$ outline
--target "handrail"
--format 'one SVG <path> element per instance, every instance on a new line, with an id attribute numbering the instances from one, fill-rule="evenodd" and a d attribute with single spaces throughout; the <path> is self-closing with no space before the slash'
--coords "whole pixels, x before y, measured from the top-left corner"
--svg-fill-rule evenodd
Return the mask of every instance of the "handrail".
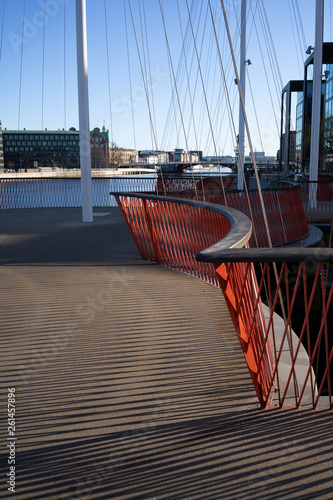
<path id="1" fill-rule="evenodd" d="M 242 213 L 232 208 L 203 201 L 197 200 L 192 200 L 184 198 L 172 197 L 139 193 L 117 192 L 110 192 L 109 194 L 116 197 L 126 197 L 171 203 L 192 206 L 213 212 L 219 214 L 227 219 L 230 223 L 230 231 L 222 239 L 210 247 L 215 251 L 225 248 L 241 248 L 247 243 L 251 236 L 252 232 L 252 224 L 248 217 Z"/>
<path id="2" fill-rule="evenodd" d="M 123 214 L 143 258 L 193 275 L 214 284 L 219 284 L 223 292 L 261 407 L 306 407 L 315 408 L 324 406 L 333 409 L 333 403 L 331 367 L 333 356 L 333 340 L 329 334 L 329 317 L 333 293 L 332 275 L 333 249 L 257 249 L 243 248 L 250 233 L 251 222 L 244 215 L 230 208 L 201 201 L 136 193 L 112 192 Z M 282 310 L 284 319 L 280 315 Z"/>
<path id="3" fill-rule="evenodd" d="M 284 406 L 317 408 L 321 407 L 333 409 L 333 376 L 331 369 L 333 354 L 333 340 L 329 334 L 329 325 L 332 320 L 333 310 L 333 249 L 324 248 L 278 249 L 257 249 L 245 248 L 213 252 L 206 249 L 196 255 L 197 261 L 214 263 L 216 271 L 248 365 L 259 400 L 262 407 L 276 406 L 280 408 Z M 264 312 L 264 321 L 260 309 L 265 310 L 258 297 L 268 306 L 268 311 Z M 254 277 L 253 265 L 257 265 L 258 282 Z"/>
<path id="4" fill-rule="evenodd" d="M 200 262 L 220 263 L 223 262 L 296 262 L 310 260 L 314 260 L 318 262 L 333 262 L 333 249 L 325 248 L 269 248 L 245 248 L 247 249 L 236 248 L 231 252 L 226 249 L 221 249 L 214 251 L 210 248 L 204 250 L 196 255 L 196 259 Z"/>

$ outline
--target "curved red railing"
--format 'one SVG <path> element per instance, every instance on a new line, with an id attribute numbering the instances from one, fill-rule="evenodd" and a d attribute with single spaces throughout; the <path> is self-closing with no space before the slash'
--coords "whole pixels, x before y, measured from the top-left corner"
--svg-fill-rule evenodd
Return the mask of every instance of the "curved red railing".
<path id="1" fill-rule="evenodd" d="M 166 195 L 192 199 L 196 199 L 229 206 L 245 213 L 248 217 L 253 218 L 253 235 L 250 242 L 251 247 L 258 246 L 263 247 L 268 246 L 268 242 L 258 192 L 252 190 L 248 192 L 248 199 L 246 193 L 237 191 L 231 191 L 231 187 L 235 182 L 235 176 L 229 175 L 218 176 L 212 175 L 203 178 L 188 175 L 176 176 L 164 176 L 162 185 L 161 178 L 153 174 L 138 177 L 132 176 L 117 176 L 106 178 L 92 178 L 92 196 L 93 206 L 112 206 L 116 204 L 114 198 L 109 196 L 109 191 L 134 192 L 146 192 L 153 193 L 166 190 Z M 61 177 L 39 178 L 4 178 L 0 178 L 0 209 L 47 207 L 76 207 L 81 206 L 81 193 L 80 178 Z M 269 191 L 264 190 L 263 195 L 269 221 L 273 246 L 283 246 L 305 238 L 309 232 L 306 214 L 299 185 L 289 182 L 282 188 L 275 188 Z M 317 219 L 319 211 L 325 206 L 325 218 L 331 222 L 333 202 L 326 201 L 318 203 Z M 224 185 L 225 196 L 221 191 L 221 179 Z M 252 212 L 249 207 L 249 201 L 252 207 Z M 305 187 L 301 185 L 303 192 Z"/>
<path id="2" fill-rule="evenodd" d="M 333 249 L 256 249 L 244 248 L 251 234 L 251 222 L 242 214 L 229 208 L 192 200 L 123 193 L 113 193 L 143 258 L 193 275 L 221 287 L 260 403 L 262 408 L 281 407 L 333 408 L 332 392 L 333 376 L 332 372 L 333 345 L 329 325 L 333 321 L 332 300 L 333 290 L 331 270 L 333 262 Z"/>
<path id="3" fill-rule="evenodd" d="M 293 185 L 282 188 L 277 188 L 267 191 L 262 192 L 271 234 L 272 245 L 275 247 L 290 244 L 305 238 L 309 233 L 309 228 L 300 190 L 299 185 Z M 258 191 L 248 191 L 248 195 L 243 191 L 226 191 L 224 195 L 220 190 L 186 191 L 175 195 L 191 199 L 201 199 L 209 202 L 228 206 L 240 211 L 249 217 L 253 222 L 253 234 L 250 241 L 250 247 L 267 247 L 269 244 L 260 200 Z"/>
<path id="4" fill-rule="evenodd" d="M 333 216 L 333 176 L 327 176 L 326 178 L 315 181 L 303 180 L 300 185 L 301 194 L 307 218 L 309 222 L 324 224 L 331 224 Z"/>
<path id="5" fill-rule="evenodd" d="M 218 280 L 213 265 L 196 261 L 195 255 L 202 250 L 215 244 L 225 237 L 233 246 L 247 243 L 251 233 L 251 224 L 244 215 L 234 210 L 202 202 L 194 202 L 184 199 L 170 198 L 140 194 L 112 193 L 117 201 L 139 251 L 143 259 L 150 261 L 154 261 L 160 265 L 176 269 L 201 278 L 211 283 L 218 284 Z M 239 232 L 237 228 L 241 226 L 246 233 L 239 239 Z"/>

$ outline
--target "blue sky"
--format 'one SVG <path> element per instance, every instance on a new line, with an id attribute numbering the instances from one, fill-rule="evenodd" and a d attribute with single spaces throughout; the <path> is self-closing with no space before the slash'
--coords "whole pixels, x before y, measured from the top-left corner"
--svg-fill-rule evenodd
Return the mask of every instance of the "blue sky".
<path id="1" fill-rule="evenodd" d="M 126 147 L 171 149 L 178 147 L 201 148 L 208 154 L 220 153 L 232 154 L 234 142 L 227 110 L 211 19 L 208 14 L 208 0 L 188 0 L 195 32 L 209 111 L 208 115 L 189 22 L 186 0 L 178 0 L 180 12 L 178 17 L 177 0 L 162 0 L 167 34 L 183 117 L 182 123 L 176 94 L 171 92 L 174 82 L 167 47 L 159 0 L 130 0 L 142 63 L 147 69 L 150 107 L 153 126 L 153 135 L 129 8 L 129 0 L 87 0 L 88 60 L 91 128 L 105 124 L 112 132 L 113 139 L 119 146 Z M 0 75 L 0 117 L 3 127 L 9 129 L 52 129 L 78 127 L 75 19 L 75 0 L 0 0 L 1 46 Z M 263 146 L 267 154 L 275 155 L 278 148 L 279 94 L 281 90 L 279 82 L 274 82 L 272 67 L 256 0 L 248 0 L 248 43 L 247 56 L 253 63 L 248 67 L 247 108 L 255 149 L 260 151 Z M 307 45 L 314 45 L 315 0 L 298 0 L 305 37 L 298 31 L 292 14 L 297 5 L 296 0 L 263 0 L 284 86 L 290 79 L 302 78 L 303 64 Z M 220 4 L 219 0 L 211 0 L 236 128 L 238 121 L 238 99 Z M 236 16 L 240 11 L 241 0 L 224 0 L 234 41 L 237 63 L 239 58 L 238 31 Z M 325 41 L 332 40 L 332 0 L 325 0 Z M 190 83 L 188 87 L 180 26 L 180 21 L 186 42 L 186 59 Z M 126 11 L 129 54 L 127 50 L 124 4 Z M 133 132 L 132 103 L 133 107 L 135 132 Z M 108 80 L 108 59 L 110 75 L 110 87 Z M 25 28 L 22 46 L 23 19 Z M 255 107 L 252 102 L 250 84 Z M 130 62 L 130 80 L 128 58 Z"/>

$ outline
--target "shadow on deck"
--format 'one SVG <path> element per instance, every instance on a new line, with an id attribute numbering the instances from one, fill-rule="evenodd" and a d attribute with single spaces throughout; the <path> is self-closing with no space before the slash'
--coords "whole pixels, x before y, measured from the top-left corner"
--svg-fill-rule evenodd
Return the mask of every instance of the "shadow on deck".
<path id="1" fill-rule="evenodd" d="M 92 224 L 82 224 L 80 209 L 8 210 L 0 213 L 1 331 L 1 451 L 3 478 L 9 472 L 6 417 L 7 387 L 16 388 L 16 499 L 105 499 L 148 500 L 332 498 L 331 464 L 333 457 L 332 412 L 263 411 L 259 409 L 254 390 L 220 290 L 191 277 L 141 261 L 140 257 L 118 210 L 102 208 Z M 11 497 L 3 479 L 0 497 Z"/>

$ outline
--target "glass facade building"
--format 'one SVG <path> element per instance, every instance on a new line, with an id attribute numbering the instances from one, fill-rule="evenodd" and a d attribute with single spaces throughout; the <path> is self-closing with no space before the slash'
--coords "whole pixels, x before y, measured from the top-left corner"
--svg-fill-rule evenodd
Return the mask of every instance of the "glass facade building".
<path id="1" fill-rule="evenodd" d="M 327 64 L 326 69 L 325 102 L 324 118 L 323 129 L 323 148 L 324 152 L 323 159 L 323 167 L 322 169 L 323 173 L 333 173 L 333 64 Z"/>
<path id="2" fill-rule="evenodd" d="M 313 80 L 313 68 L 314 56 L 313 51 L 306 61 L 304 67 L 304 80 L 291 81 L 286 85 L 282 91 L 281 110 L 281 136 L 280 141 L 281 145 L 280 152 L 281 159 L 280 166 L 287 174 L 289 166 L 288 163 L 288 158 L 283 158 L 283 138 L 292 135 L 290 118 L 291 114 L 291 96 L 297 94 L 295 135 L 296 155 L 296 167 L 306 174 L 309 174 L 310 166 L 311 140 L 312 106 Z M 320 130 L 318 130 L 319 142 L 318 172 L 320 175 L 333 174 L 333 43 L 326 41 L 323 45 L 323 65 L 321 109 L 321 121 Z"/>

